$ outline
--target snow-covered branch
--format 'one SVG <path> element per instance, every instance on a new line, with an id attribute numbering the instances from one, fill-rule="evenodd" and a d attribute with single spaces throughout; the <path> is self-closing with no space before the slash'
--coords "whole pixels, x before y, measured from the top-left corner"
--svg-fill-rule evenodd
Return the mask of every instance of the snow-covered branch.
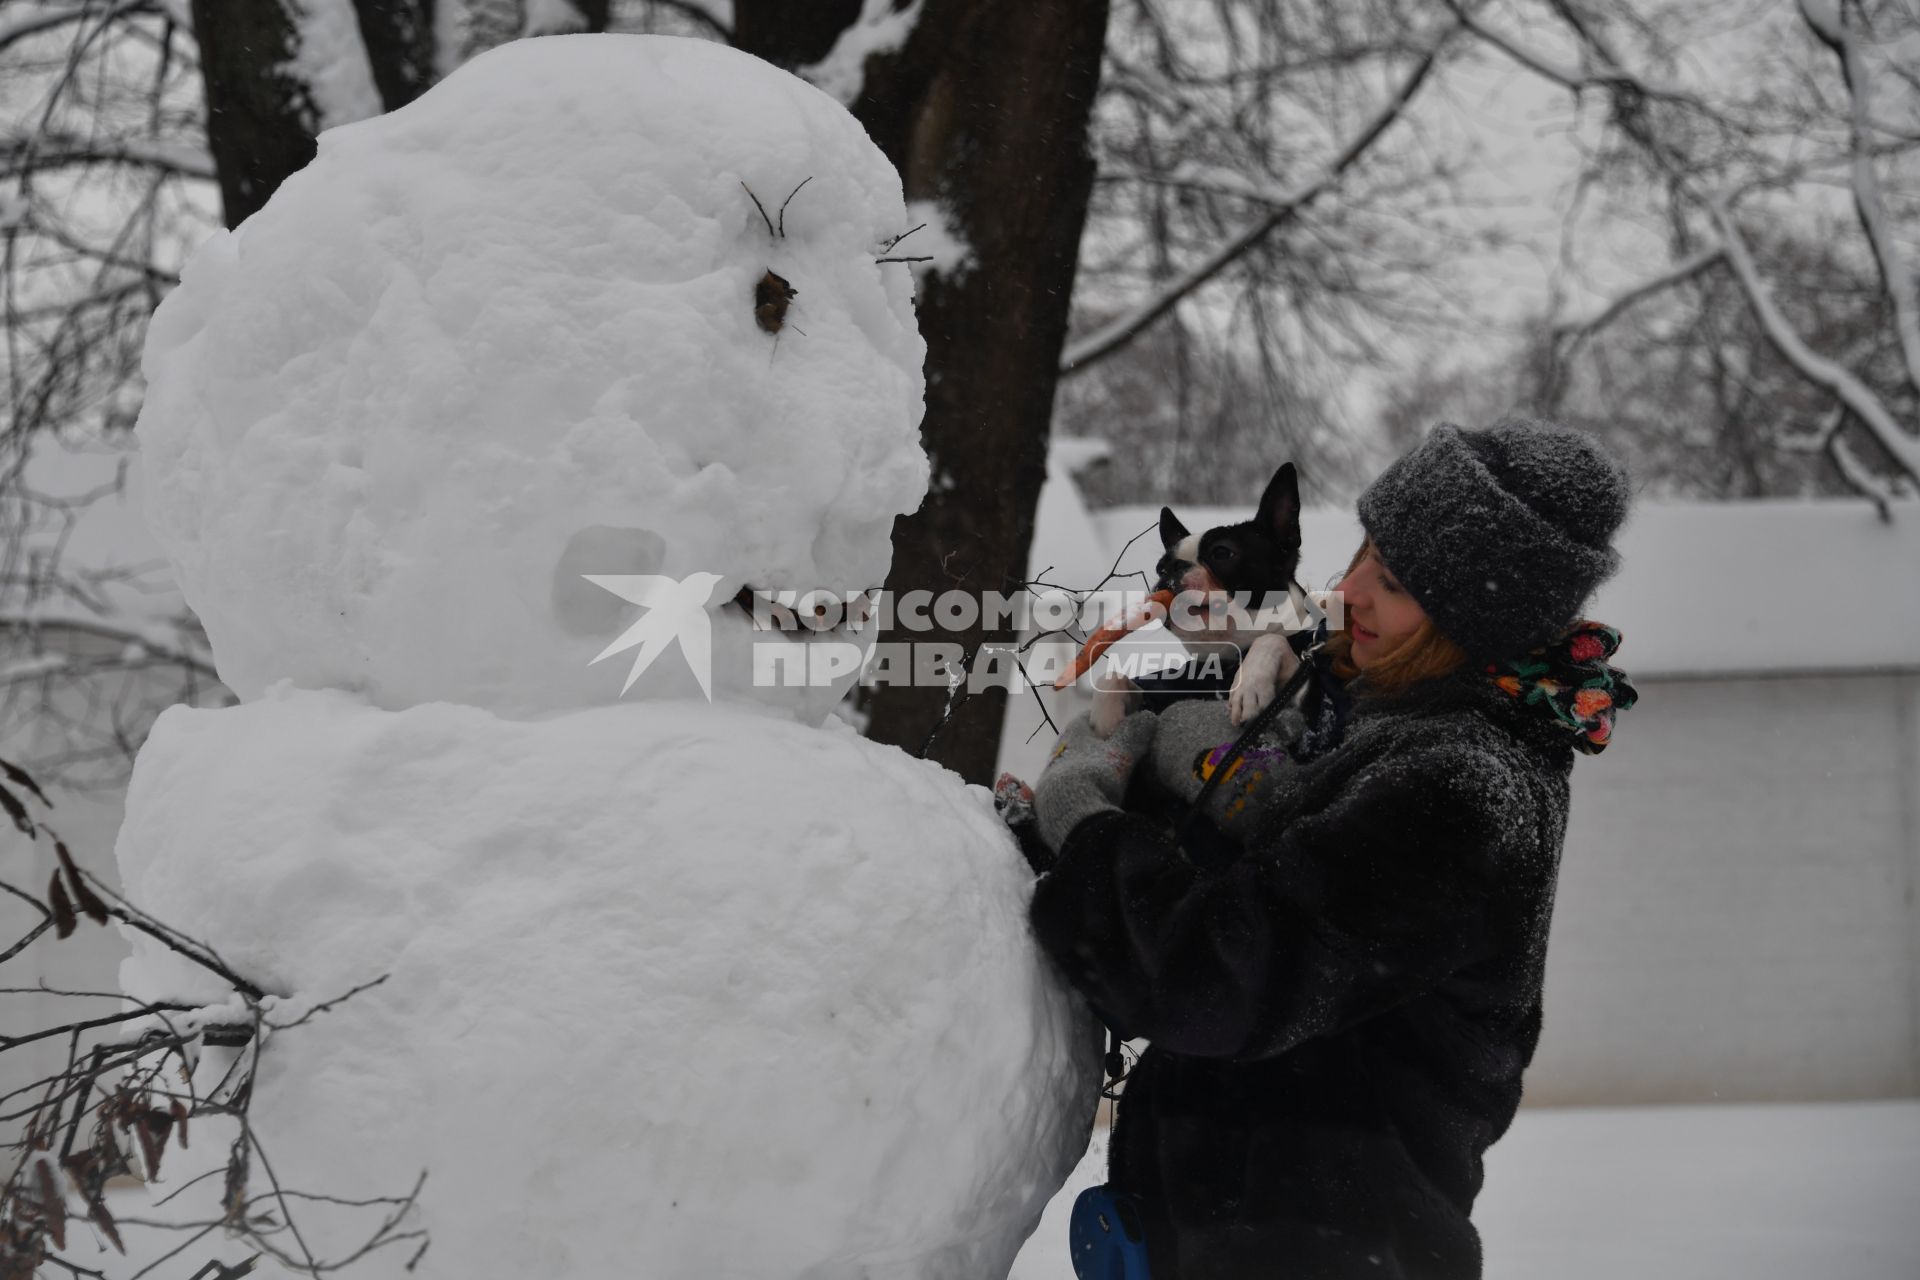
<path id="1" fill-rule="evenodd" d="M 1530 49 L 1492 27 L 1471 12 L 1461 0 L 1447 0 L 1449 7 L 1465 28 L 1524 68 L 1576 92 L 1590 88 L 1612 90 L 1627 89 L 1643 97 L 1683 104 L 1705 115 L 1716 115 L 1714 109 L 1696 94 L 1624 69 L 1607 56 L 1596 65 L 1575 67 L 1564 64 Z"/>
<path id="2" fill-rule="evenodd" d="M 1825 178 L 1818 170 L 1846 165 L 1858 217 L 1892 310 L 1906 383 L 1920 390 L 1920 296 L 1892 230 L 1875 160 L 1906 149 L 1894 144 L 1871 112 L 1860 29 L 1846 0 L 1800 0 L 1800 15 L 1816 41 L 1826 46 L 1841 64 L 1851 145 L 1845 151 L 1817 148 L 1780 156 L 1759 124 L 1628 66 L 1631 61 L 1613 46 L 1591 7 L 1565 0 L 1545 0 L 1579 49 L 1579 64 L 1568 66 L 1497 30 L 1463 0 L 1448 0 L 1448 5 L 1474 33 L 1509 60 L 1573 93 L 1596 87 L 1616 95 L 1610 122 L 1656 171 L 1671 203 L 1665 217 L 1692 229 L 1704 217 L 1720 241 L 1692 251 L 1651 278 L 1613 297 L 1591 316 L 1558 324 L 1553 333 L 1559 354 L 1597 334 L 1634 305 L 1725 262 L 1760 331 L 1786 368 L 1839 400 L 1845 421 L 1856 421 L 1878 441 L 1903 477 L 1920 481 L 1920 430 L 1902 418 L 1885 386 L 1868 384 L 1866 356 L 1838 358 L 1817 352 L 1774 295 L 1749 239 L 1734 221 L 1732 209 L 1748 193 L 1788 189 Z M 1882 504 L 1906 484 L 1876 473 L 1834 426 L 1813 442 L 1772 437 L 1769 444 L 1783 452 L 1813 450 L 1825 453 L 1847 484 Z M 1684 113 L 1645 110 L 1649 101 L 1683 105 Z M 1791 242 L 1782 246 L 1781 280 L 1795 251 Z M 1691 128 L 1689 115 L 1711 121 L 1711 129 Z M 1815 118 L 1803 114 L 1794 118 L 1802 129 Z"/>
<path id="3" fill-rule="evenodd" d="M 1842 477 L 1858 492 L 1872 501 L 1882 522 L 1891 522 L 1893 503 L 1906 501 L 1910 495 L 1899 485 L 1876 472 L 1862 461 L 1842 434 L 1836 431 L 1827 438 L 1827 453 Z"/>
<path id="4" fill-rule="evenodd" d="M 85 637 L 99 648 L 112 650 L 110 657 L 86 658 L 75 652 L 44 651 L 16 661 L 0 671 L 0 685 L 39 675 L 38 667 L 51 669 L 50 659 L 58 658 L 60 670 L 69 674 L 99 671 L 109 666 L 134 665 L 157 662 L 175 665 L 213 684 L 220 679 L 208 654 L 161 633 L 157 628 L 133 628 L 105 622 L 74 619 L 45 620 L 0 616 L 0 635 L 25 636 L 47 633 L 66 633 Z"/>
<path id="5" fill-rule="evenodd" d="M 1723 200 L 1709 200 L 1708 209 L 1723 239 L 1725 254 L 1756 317 L 1776 348 L 1805 378 L 1833 392 L 1913 481 L 1920 482 L 1920 439 L 1904 430 L 1881 399 L 1853 373 L 1809 348 L 1776 305 L 1753 259 L 1743 235 Z"/>
<path id="6" fill-rule="evenodd" d="M 1891 521 L 1892 504 L 1906 499 L 1900 484 L 1876 473 L 1859 458 L 1841 432 L 1848 419 L 1846 407 L 1837 403 L 1823 418 L 1818 427 L 1811 431 L 1776 437 L 1775 444 L 1783 451 L 1812 454 L 1825 453 L 1841 476 L 1856 492 L 1872 501 L 1882 521 Z"/>
<path id="7" fill-rule="evenodd" d="M 1811 32 L 1836 56 L 1850 100 L 1851 183 L 1856 209 L 1894 312 L 1894 320 L 1909 384 L 1920 392 L 1920 281 L 1903 260 L 1888 217 L 1878 176 L 1872 162 L 1872 133 L 1869 80 L 1866 66 L 1843 5 L 1834 0 L 1800 0 L 1800 12 Z"/>
<path id="8" fill-rule="evenodd" d="M 406 1243 L 417 1261 L 428 1237 L 414 1214 L 425 1172 L 406 1194 L 351 1199 L 287 1187 L 275 1174 L 250 1115 L 257 1069 L 268 1037 L 299 1028 L 385 980 L 384 974 L 329 999 L 274 997 L 229 965 L 210 944 L 187 936 L 130 903 L 82 867 L 36 811 L 52 805 L 28 771 L 0 759 L 0 808 L 24 836 L 51 842 L 56 866 L 43 891 L 0 879 L 4 900 L 27 904 L 38 919 L 0 955 L 3 965 L 32 947 L 70 938 L 86 925 L 121 923 L 217 978 L 229 994 L 218 1002 L 134 999 L 116 991 L 70 990 L 45 985 L 0 987 L 0 1000 L 50 995 L 109 1009 L 95 1017 L 66 1012 L 62 1021 L 29 1029 L 10 1016 L 0 1053 L 63 1042 L 66 1050 L 51 1071 L 0 1093 L 0 1122 L 22 1136 L 10 1145 L 18 1154 L 0 1178 L 0 1274 L 26 1276 L 57 1265 L 73 1276 L 106 1277 L 62 1255 L 98 1245 L 72 1228 L 78 1218 L 124 1256 L 123 1226 L 181 1232 L 183 1242 L 134 1274 L 143 1275 L 223 1226 L 291 1270 L 315 1277 L 347 1268 L 377 1249 Z M 237 1129 L 224 1157 L 153 1203 L 156 1208 L 205 1183 L 198 1212 L 139 1219 L 108 1203 L 107 1185 L 128 1173 L 157 1183 L 165 1157 L 189 1149 L 189 1130 L 205 1135 L 209 1127 Z M 336 1258 L 321 1257 L 308 1247 L 292 1210 L 295 1201 L 383 1211 L 369 1234 Z M 252 1262 L 229 1268 L 215 1260 L 194 1275 L 247 1275 Z M 208 1058 L 208 1050 L 233 1050 L 232 1059 Z"/>
<path id="9" fill-rule="evenodd" d="M 1456 23 L 1427 45 L 1412 70 L 1401 80 L 1386 102 L 1313 177 L 1287 190 L 1261 192 L 1257 198 L 1270 206 L 1268 212 L 1155 294 L 1142 305 L 1068 347 L 1061 361 L 1062 376 L 1081 371 L 1115 352 L 1281 226 L 1295 218 L 1336 183 L 1401 115 L 1431 72 L 1443 47 L 1461 29 Z"/>
<path id="10" fill-rule="evenodd" d="M 733 31 L 729 21 L 721 16 L 711 5 L 700 0 L 647 0 L 652 5 L 679 13 L 702 25 L 716 37 L 724 42 L 731 43 L 733 39 Z"/>
<path id="11" fill-rule="evenodd" d="M 318 118 L 313 121 L 313 132 L 381 115 L 385 108 L 377 88 L 360 24 L 351 0 L 302 0 L 286 10 L 295 30 L 291 57 L 280 70 L 304 89 Z M 548 0 L 552 4 L 570 8 L 564 0 Z"/>
<path id="12" fill-rule="evenodd" d="M 1638 303 L 1698 275 L 1721 262 L 1725 256 L 1725 246 L 1715 244 L 1699 251 L 1678 263 L 1663 273 L 1624 291 L 1613 298 L 1600 310 L 1583 320 L 1561 322 L 1554 327 L 1555 337 L 1564 340 L 1576 340 L 1600 330 Z"/>
<path id="13" fill-rule="evenodd" d="M 842 31 L 825 57 L 813 65 L 796 69 L 798 74 L 849 108 L 859 98 L 864 86 L 866 64 L 871 57 L 894 53 L 906 44 L 924 6 L 924 0 L 915 0 L 896 11 L 893 0 L 863 0 L 860 16 Z"/>

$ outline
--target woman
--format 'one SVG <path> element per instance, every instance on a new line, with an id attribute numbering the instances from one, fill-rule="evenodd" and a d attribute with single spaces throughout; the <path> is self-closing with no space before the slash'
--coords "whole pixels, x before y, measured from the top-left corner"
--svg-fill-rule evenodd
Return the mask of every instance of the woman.
<path id="1" fill-rule="evenodd" d="M 1135 768 L 1190 800 L 1234 733 L 1216 703 L 1132 716 L 1104 741 L 1076 721 L 1033 794 L 1041 837 L 1058 854 L 1036 888 L 1031 917 L 1041 943 L 1119 1035 L 1152 1042 L 1128 1078 L 1112 1142 L 1110 1185 L 1141 1211 L 1153 1280 L 1232 1280 L 1249 1277 L 1457 1280 L 1481 1275 L 1481 1247 L 1468 1215 L 1482 1181 L 1482 1152 L 1509 1127 L 1540 1031 L 1543 969 L 1574 750 L 1599 751 L 1632 692 L 1606 662 L 1618 635 L 1576 617 L 1587 596 L 1618 564 L 1610 542 L 1628 507 L 1626 475 L 1588 436 L 1514 419 L 1480 432 L 1442 425 L 1374 482 L 1358 503 L 1367 541 L 1342 584 L 1346 625 L 1311 660 L 1332 678 L 1305 706 L 1306 733 L 1249 755 L 1213 813 L 1244 839 L 1244 852 L 1224 864 L 1191 862 L 1155 822 L 1123 810 Z"/>

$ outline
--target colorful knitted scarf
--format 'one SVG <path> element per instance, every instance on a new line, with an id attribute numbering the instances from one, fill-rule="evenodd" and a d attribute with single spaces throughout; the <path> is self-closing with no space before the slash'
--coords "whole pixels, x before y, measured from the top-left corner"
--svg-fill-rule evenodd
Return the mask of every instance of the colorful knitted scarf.
<path id="1" fill-rule="evenodd" d="M 1622 638 L 1619 630 L 1584 618 L 1547 644 L 1515 659 L 1489 664 L 1486 669 L 1497 687 L 1528 705 L 1536 707 L 1573 735 L 1575 748 L 1586 754 L 1597 754 L 1608 745 L 1616 712 L 1632 708 L 1638 695 L 1624 673 L 1606 661 L 1618 649 Z"/>

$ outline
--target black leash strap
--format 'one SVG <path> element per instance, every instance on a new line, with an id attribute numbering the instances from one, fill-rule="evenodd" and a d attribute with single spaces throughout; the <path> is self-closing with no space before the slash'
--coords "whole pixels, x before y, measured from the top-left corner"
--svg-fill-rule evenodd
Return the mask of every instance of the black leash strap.
<path id="1" fill-rule="evenodd" d="M 1195 817 L 1203 814 L 1205 805 L 1247 748 L 1270 723 L 1282 707 L 1290 703 L 1312 673 L 1310 660 L 1316 650 L 1310 649 L 1300 656 L 1296 671 L 1276 693 L 1273 698 L 1248 724 L 1213 770 L 1189 805 L 1178 828 L 1183 839 L 1189 825 Z"/>

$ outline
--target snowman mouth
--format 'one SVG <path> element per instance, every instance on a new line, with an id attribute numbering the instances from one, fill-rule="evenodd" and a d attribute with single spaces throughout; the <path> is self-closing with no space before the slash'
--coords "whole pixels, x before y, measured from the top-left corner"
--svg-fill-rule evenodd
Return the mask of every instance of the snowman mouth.
<path id="1" fill-rule="evenodd" d="M 808 613 L 780 602 L 775 592 L 754 587 L 746 584 L 727 602 L 740 610 L 754 630 L 779 632 L 792 641 L 804 642 L 811 638 L 844 635 L 860 629 L 855 620 L 864 617 L 857 608 L 842 604 L 836 608 L 821 604 Z M 862 601 L 870 600 L 870 593 L 862 592 L 856 599 Z M 804 599 L 819 593 L 802 592 L 797 598 Z"/>

